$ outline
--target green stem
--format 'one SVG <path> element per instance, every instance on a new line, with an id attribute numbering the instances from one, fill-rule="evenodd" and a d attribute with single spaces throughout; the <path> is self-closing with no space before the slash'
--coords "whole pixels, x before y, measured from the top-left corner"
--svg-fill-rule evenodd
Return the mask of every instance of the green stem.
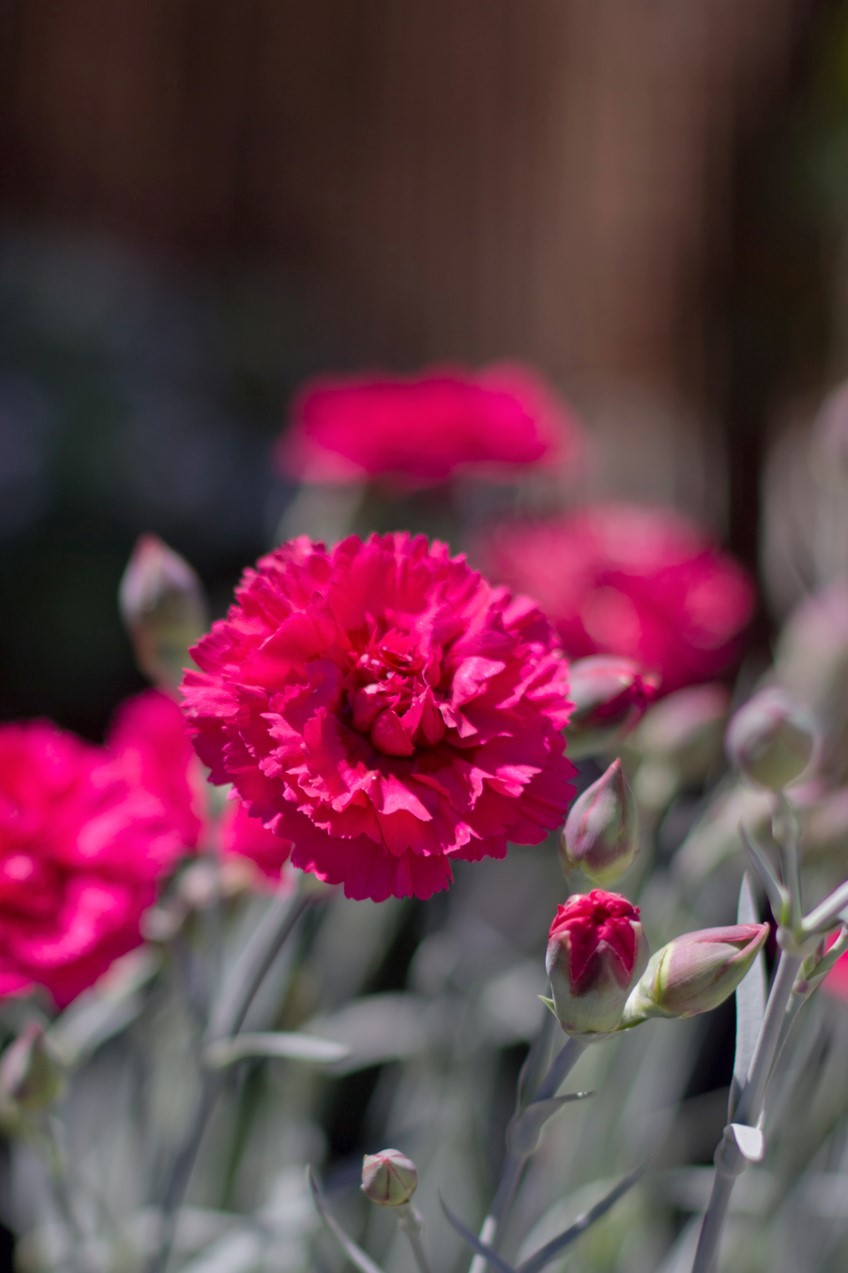
<path id="1" fill-rule="evenodd" d="M 505 1225 L 529 1162 L 528 1156 L 517 1154 L 508 1147 L 500 1178 L 492 1204 L 479 1232 L 479 1240 L 496 1252 L 499 1248 Z M 556 1095 L 561 1085 L 587 1046 L 588 1040 L 570 1037 L 553 1060 L 527 1105 L 550 1099 Z M 474 1254 L 468 1273 L 485 1273 L 489 1266 L 488 1260 L 482 1254 Z"/>
<path id="2" fill-rule="evenodd" d="M 733 1122 L 754 1126 L 760 1121 L 765 1092 L 784 1035 L 787 1010 L 796 976 L 802 961 L 800 956 L 782 950 L 762 1025 L 746 1079 L 732 1114 Z M 703 1220 L 691 1273 L 713 1273 L 724 1223 L 736 1178 L 748 1165 L 731 1134 L 726 1131 L 715 1155 L 715 1172 L 711 1194 Z"/>
<path id="3" fill-rule="evenodd" d="M 419 1273 L 432 1273 L 423 1245 L 421 1234 L 423 1223 L 420 1213 L 411 1204 L 407 1204 L 399 1218 L 399 1228 L 407 1235 Z"/>
<path id="4" fill-rule="evenodd" d="M 299 920 L 316 898 L 308 893 L 297 897 L 275 896 L 246 945 L 226 987 L 209 1029 L 206 1044 L 235 1035 L 239 1032 L 255 996 L 277 956 Z M 162 1195 L 159 1240 L 147 1266 L 147 1273 L 165 1273 L 174 1243 L 178 1216 L 207 1125 L 224 1083 L 225 1075 L 217 1071 L 204 1070 L 193 1120 L 173 1161 Z"/>

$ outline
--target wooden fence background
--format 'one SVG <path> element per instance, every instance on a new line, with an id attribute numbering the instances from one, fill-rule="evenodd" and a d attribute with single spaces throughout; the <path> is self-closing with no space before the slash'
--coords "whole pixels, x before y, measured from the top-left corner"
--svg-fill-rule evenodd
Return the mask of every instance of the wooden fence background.
<path id="1" fill-rule="evenodd" d="M 703 488 L 729 444 L 715 426 L 717 369 L 723 367 L 710 292 L 731 254 L 739 152 L 780 99 L 811 16 L 825 6 L 798 0 L 187 0 L 7 0 L 1 10 L 0 211 L 98 229 L 198 259 L 257 255 L 282 268 L 355 361 L 411 366 L 442 357 L 480 361 L 508 354 L 532 359 L 568 390 L 604 430 L 637 443 L 621 450 L 620 478 L 648 495 L 660 480 L 680 499 L 703 503 Z M 649 463 L 638 443 L 643 434 L 652 438 Z"/>

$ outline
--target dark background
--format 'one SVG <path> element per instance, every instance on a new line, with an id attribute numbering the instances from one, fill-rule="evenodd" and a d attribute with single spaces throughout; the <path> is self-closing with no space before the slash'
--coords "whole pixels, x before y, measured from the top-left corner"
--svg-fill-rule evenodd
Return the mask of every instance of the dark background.
<path id="1" fill-rule="evenodd" d="M 121 696 L 139 685 L 114 607 L 116 584 L 137 533 L 153 529 L 196 563 L 220 607 L 240 569 L 269 543 L 288 494 L 268 460 L 294 386 L 316 370 L 523 358 L 539 366 L 583 416 L 607 457 L 598 490 L 678 504 L 710 524 L 749 565 L 758 565 L 760 463 L 772 437 L 802 421 L 845 369 L 845 207 L 848 196 L 848 6 L 829 0 L 473 0 L 242 0 L 4 0 L 0 7 L 0 579 L 0 718 L 46 714 L 95 738 Z"/>

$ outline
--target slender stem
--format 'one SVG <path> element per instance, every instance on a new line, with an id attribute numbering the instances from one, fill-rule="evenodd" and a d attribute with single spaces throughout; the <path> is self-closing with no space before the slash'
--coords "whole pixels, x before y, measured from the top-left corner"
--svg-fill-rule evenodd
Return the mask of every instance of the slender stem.
<path id="1" fill-rule="evenodd" d="M 313 894 L 307 893 L 292 899 L 286 896 L 275 896 L 244 949 L 224 990 L 209 1031 L 209 1042 L 234 1035 L 240 1030 L 254 997 L 275 960 L 300 918 L 316 899 Z"/>
<path id="2" fill-rule="evenodd" d="M 848 907 L 848 881 L 839 887 L 806 917 L 803 926 L 804 931 L 812 935 L 833 926 L 839 917 L 840 913 Z"/>
<path id="3" fill-rule="evenodd" d="M 83 1268 L 81 1261 L 85 1243 L 85 1236 L 75 1207 L 71 1188 L 65 1140 L 64 1128 L 54 1116 L 48 1115 L 44 1123 L 45 1146 L 55 1200 L 63 1220 L 69 1246 L 67 1256 L 70 1273 L 78 1273 Z"/>
<path id="4" fill-rule="evenodd" d="M 275 896 L 241 954 L 209 1028 L 207 1043 L 237 1034 L 266 975 L 301 916 L 315 899 L 308 892 L 293 899 L 285 896 Z M 194 1116 L 173 1162 L 164 1187 L 160 1212 L 160 1232 L 158 1244 L 147 1265 L 147 1273 L 165 1273 L 175 1238 L 178 1215 L 208 1122 L 224 1083 L 224 1074 L 207 1070 L 203 1074 Z"/>
<path id="5" fill-rule="evenodd" d="M 399 1217 L 399 1228 L 407 1235 L 419 1273 L 432 1273 L 423 1245 L 421 1234 L 423 1223 L 420 1213 L 413 1206 L 408 1205 Z"/>
<path id="6" fill-rule="evenodd" d="M 537 1101 L 550 1099 L 557 1095 L 559 1088 L 591 1041 L 589 1037 L 570 1037 L 552 1062 L 533 1099 Z"/>
<path id="7" fill-rule="evenodd" d="M 782 950 L 770 993 L 762 1025 L 749 1068 L 747 1077 L 732 1114 L 733 1122 L 754 1125 L 759 1121 L 766 1089 L 785 1031 L 786 1014 L 796 975 L 802 961 L 800 956 Z M 715 1173 L 711 1194 L 703 1220 L 691 1273 L 710 1273 L 714 1269 L 723 1227 L 736 1178 L 746 1167 L 746 1161 L 733 1138 L 726 1130 L 715 1155 Z"/>
<path id="8" fill-rule="evenodd" d="M 527 1155 L 519 1155 L 508 1147 L 500 1178 L 492 1204 L 479 1232 L 479 1240 L 497 1252 L 511 1208 L 529 1163 Z M 570 1037 L 553 1060 L 528 1104 L 550 1099 L 556 1095 L 562 1083 L 588 1045 L 589 1040 Z M 486 1273 L 489 1263 L 483 1254 L 474 1254 L 468 1273 Z M 520 1117 L 521 1111 L 517 1109 L 515 1117 Z"/>
<path id="9" fill-rule="evenodd" d="M 802 913 L 802 901 L 798 838 L 798 825 L 794 810 L 783 792 L 777 792 L 776 797 L 776 806 L 772 821 L 776 841 L 780 846 L 783 863 L 784 881 L 789 897 L 790 927 L 796 932 L 800 924 Z"/>

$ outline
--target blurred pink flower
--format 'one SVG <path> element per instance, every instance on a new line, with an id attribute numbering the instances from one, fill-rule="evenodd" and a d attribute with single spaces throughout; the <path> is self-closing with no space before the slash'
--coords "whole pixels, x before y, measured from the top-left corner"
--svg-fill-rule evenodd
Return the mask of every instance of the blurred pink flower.
<path id="1" fill-rule="evenodd" d="M 556 624 L 568 656 L 575 658 L 596 653 L 622 654 L 662 677 L 661 693 L 715 677 L 731 667 L 740 654 L 744 632 L 754 609 L 754 585 L 740 564 L 718 550 L 699 528 L 671 510 L 618 503 L 591 506 L 553 521 L 501 525 L 481 543 L 479 553 L 484 569 L 494 578 L 533 597 Z"/>
<path id="2" fill-rule="evenodd" d="M 569 411 L 530 369 L 505 363 L 473 373 L 459 368 L 435 368 L 412 377 L 370 376 L 318 379 L 306 384 L 293 404 L 291 424 L 278 443 L 277 458 L 282 471 L 303 481 L 335 483 L 381 478 L 409 488 L 443 482 L 462 471 L 497 476 L 525 466 L 571 461 L 582 448 L 582 430 Z"/>
<path id="3" fill-rule="evenodd" d="M 37 985 L 46 988 L 61 1007 L 100 977 L 114 960 L 141 943 L 140 922 L 144 910 L 154 901 L 157 879 L 172 866 L 182 851 L 182 838 L 159 799 L 128 779 L 121 763 L 103 749 L 92 747 L 45 721 L 0 725 L 0 996 L 25 992 Z"/>
<path id="4" fill-rule="evenodd" d="M 120 758 L 132 780 L 162 801 L 174 826 L 178 828 L 184 850 L 191 851 L 201 848 L 214 849 L 213 836 L 218 832 L 217 846 L 223 853 L 250 860 L 268 880 L 279 881 L 291 847 L 287 841 L 267 830 L 258 819 L 249 817 L 236 793 L 232 791 L 219 821 L 213 822 L 209 815 L 204 771 L 195 753 L 182 712 L 176 701 L 162 691 L 148 690 L 126 701 L 119 711 L 109 738 L 109 746 Z"/>
<path id="5" fill-rule="evenodd" d="M 331 883 L 343 883 L 348 897 L 382 900 L 391 895 L 427 897 L 451 883 L 451 860 L 504 856 L 508 842 L 536 844 L 561 822 L 572 794 L 562 734 L 569 712 L 566 665 L 550 624 L 533 604 L 493 588 L 443 544 L 401 533 L 361 540 L 352 536 L 330 550 L 303 537 L 283 545 L 246 573 L 228 615 L 191 651 L 200 669 L 184 679 L 185 710 L 213 783 L 234 783 L 250 813 L 293 844 L 292 863 Z"/>
<path id="6" fill-rule="evenodd" d="M 848 951 L 836 960 L 836 962 L 822 983 L 823 989 L 833 997 L 848 1001 Z M 828 950 L 838 938 L 838 932 L 834 932 L 827 939 L 825 945 Z"/>

